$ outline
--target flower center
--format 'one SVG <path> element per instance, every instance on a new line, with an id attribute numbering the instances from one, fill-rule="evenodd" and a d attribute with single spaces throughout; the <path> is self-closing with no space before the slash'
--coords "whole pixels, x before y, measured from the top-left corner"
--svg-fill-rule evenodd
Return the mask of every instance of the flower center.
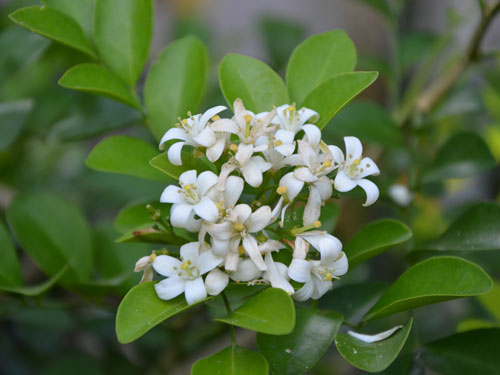
<path id="1" fill-rule="evenodd" d="M 184 187 L 178 191 L 184 196 L 184 197 L 186 201 L 190 204 L 195 204 L 199 203 L 200 199 L 200 198 L 197 192 L 197 187 L 193 184 L 189 184 L 182 186 Z"/>
<path id="2" fill-rule="evenodd" d="M 332 280 L 334 277 L 332 273 L 330 268 L 323 266 L 317 266 L 313 268 L 313 271 L 321 281 L 332 281 Z"/>
<path id="3" fill-rule="evenodd" d="M 192 280 L 197 278 L 199 276 L 199 272 L 197 268 L 194 266 L 190 260 L 186 260 L 188 261 L 183 262 L 180 268 L 181 268 L 181 273 L 180 271 L 179 276 L 181 276 L 184 278 Z"/>

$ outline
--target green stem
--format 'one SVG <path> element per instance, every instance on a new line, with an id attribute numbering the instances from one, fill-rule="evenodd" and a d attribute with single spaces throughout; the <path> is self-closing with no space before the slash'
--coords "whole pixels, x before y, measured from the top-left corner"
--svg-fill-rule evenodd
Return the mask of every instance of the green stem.
<path id="1" fill-rule="evenodd" d="M 232 313 L 232 309 L 231 309 L 229 301 L 225 293 L 223 292 L 221 293 L 224 303 L 225 307 L 227 311 L 228 315 Z M 231 337 L 231 344 L 233 348 L 237 346 L 235 334 L 233 325 L 229 325 Z"/>

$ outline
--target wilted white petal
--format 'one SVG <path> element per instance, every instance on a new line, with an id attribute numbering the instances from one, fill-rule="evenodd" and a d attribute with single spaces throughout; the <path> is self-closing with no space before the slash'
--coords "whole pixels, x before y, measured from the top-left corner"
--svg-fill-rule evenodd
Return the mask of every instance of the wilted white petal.
<path id="1" fill-rule="evenodd" d="M 343 170 L 339 170 L 335 178 L 334 182 L 334 186 L 337 191 L 342 192 L 347 192 L 351 190 L 357 186 L 356 182 L 355 182 L 348 177 Z"/>
<path id="2" fill-rule="evenodd" d="M 380 341 L 385 339 L 389 337 L 395 332 L 404 326 L 400 325 L 374 335 L 370 335 L 362 334 L 356 332 L 350 331 L 348 331 L 348 334 L 357 339 L 367 343 L 372 343 Z"/>
<path id="3" fill-rule="evenodd" d="M 229 176 L 226 181 L 226 187 L 224 191 L 224 206 L 227 208 L 232 208 L 237 202 L 240 197 L 244 187 L 244 181 L 242 178 L 235 176 Z"/>
<path id="4" fill-rule="evenodd" d="M 226 287 L 229 281 L 228 275 L 224 272 L 217 268 L 209 272 L 205 280 L 205 284 L 206 290 L 209 295 L 217 295 L 221 293 Z"/>
<path id="5" fill-rule="evenodd" d="M 363 148 L 361 143 L 359 139 L 355 137 L 350 136 L 348 137 L 344 137 L 344 140 L 346 148 L 346 161 L 350 164 L 353 160 L 360 159 L 362 154 Z"/>
<path id="6" fill-rule="evenodd" d="M 293 259 L 290 264 L 288 271 L 288 276 L 293 280 L 302 283 L 309 282 L 311 279 L 311 271 L 312 263 L 304 259 Z"/>
<path id="7" fill-rule="evenodd" d="M 189 305 L 194 304 L 201 301 L 207 297 L 207 292 L 202 278 L 199 277 L 193 280 L 186 280 L 185 285 L 185 295 L 186 301 Z"/>
<path id="8" fill-rule="evenodd" d="M 173 144 L 169 147 L 167 152 L 168 158 L 170 162 L 171 163 L 176 166 L 178 166 L 182 165 L 182 163 L 181 152 L 185 142 L 178 142 Z"/>
<path id="9" fill-rule="evenodd" d="M 162 193 L 160 198 L 160 202 L 165 203 L 186 203 L 185 198 L 184 200 L 184 195 L 180 193 L 180 188 L 174 185 L 170 185 L 166 187 Z"/>
<path id="10" fill-rule="evenodd" d="M 164 149 L 164 143 L 170 140 L 174 139 L 178 139 L 183 141 L 187 141 L 189 138 L 185 131 L 179 128 L 175 127 L 176 128 L 170 128 L 163 136 L 160 142 L 159 148 L 162 150 Z"/>
<path id="11" fill-rule="evenodd" d="M 249 160 L 246 164 L 242 166 L 241 171 L 245 180 L 250 186 L 255 187 L 259 187 L 261 184 L 263 179 L 261 170 L 260 170 L 258 166 L 253 160 Z"/>
<path id="12" fill-rule="evenodd" d="M 274 261 L 270 252 L 265 255 L 265 262 L 267 270 L 265 277 L 270 280 L 269 281 L 274 288 L 279 288 L 290 294 L 290 295 L 294 293 L 294 288 L 278 270 L 277 265 Z"/>
<path id="13" fill-rule="evenodd" d="M 265 271 L 267 268 L 265 264 L 259 249 L 258 244 L 255 238 L 250 235 L 246 235 L 243 239 L 242 243 L 243 247 L 250 258 L 260 270 Z"/>
<path id="14" fill-rule="evenodd" d="M 236 271 L 238 266 L 239 260 L 239 255 L 238 251 L 231 251 L 231 248 L 226 255 L 224 267 L 226 271 L 231 272 Z"/>
<path id="15" fill-rule="evenodd" d="M 304 260 L 305 259 L 309 249 L 309 245 L 302 237 L 298 236 L 297 235 L 295 242 L 295 247 L 293 253 L 293 258 L 296 259 L 300 259 Z"/>
<path id="16" fill-rule="evenodd" d="M 174 276 L 163 280 L 155 284 L 154 286 L 156 293 L 160 299 L 165 300 L 169 300 L 174 298 L 183 293 L 185 289 L 186 280 L 180 277 Z"/>
<path id="17" fill-rule="evenodd" d="M 207 158 L 212 162 L 216 162 L 219 159 L 223 152 L 226 144 L 226 140 L 225 137 L 221 137 L 216 140 L 216 141 L 212 146 L 207 148 L 206 153 Z"/>
<path id="18" fill-rule="evenodd" d="M 193 263 L 199 271 L 201 276 L 202 275 L 213 269 L 218 266 L 223 262 L 223 258 L 215 255 L 213 253 L 211 250 L 206 250 L 200 254 L 198 258 L 193 261 Z"/>
<path id="19" fill-rule="evenodd" d="M 368 206 L 372 204 L 378 199 L 379 195 L 379 190 L 377 186 L 372 181 L 365 179 L 359 179 L 361 180 L 357 180 L 357 185 L 359 185 L 365 192 L 367 196 L 366 202 L 362 205 L 364 206 Z"/>
<path id="20" fill-rule="evenodd" d="M 311 225 L 319 219 L 321 212 L 321 205 L 322 201 L 320 196 L 319 189 L 314 186 L 310 186 L 310 192 L 307 203 L 304 210 L 303 219 L 303 225 Z"/>
<path id="21" fill-rule="evenodd" d="M 295 291 L 295 292 L 293 296 L 297 301 L 305 301 L 311 298 L 312 295 L 314 291 L 314 284 L 311 280 L 310 282 L 306 282 L 299 290 Z"/>
<path id="22" fill-rule="evenodd" d="M 180 203 L 178 204 L 174 204 L 171 209 L 170 221 L 173 226 L 183 228 L 187 225 L 191 213 L 193 209 L 192 205 L 184 203 Z"/>
<path id="23" fill-rule="evenodd" d="M 320 129 L 316 126 L 311 124 L 307 124 L 302 127 L 302 129 L 305 132 L 308 143 L 314 148 L 316 148 L 319 144 L 321 140 L 321 133 Z"/>
<path id="24" fill-rule="evenodd" d="M 263 206 L 258 209 L 249 216 L 245 223 L 246 228 L 249 233 L 254 233 L 259 231 L 265 228 L 269 223 L 272 216 L 272 212 L 269 206 Z"/>
<path id="25" fill-rule="evenodd" d="M 166 277 L 170 277 L 174 276 L 178 273 L 181 266 L 183 263 L 176 258 L 166 255 L 158 255 L 155 259 L 152 265 L 155 271 L 161 275 Z"/>
<path id="26" fill-rule="evenodd" d="M 219 215 L 218 209 L 216 205 L 210 198 L 206 197 L 202 197 L 199 203 L 193 206 L 195 213 L 206 221 L 213 222 L 218 219 Z"/>
<path id="27" fill-rule="evenodd" d="M 230 274 L 230 278 L 236 281 L 245 282 L 257 279 L 261 275 L 262 271 L 259 270 L 255 264 L 251 259 L 244 259 L 240 261 L 236 270 Z"/>

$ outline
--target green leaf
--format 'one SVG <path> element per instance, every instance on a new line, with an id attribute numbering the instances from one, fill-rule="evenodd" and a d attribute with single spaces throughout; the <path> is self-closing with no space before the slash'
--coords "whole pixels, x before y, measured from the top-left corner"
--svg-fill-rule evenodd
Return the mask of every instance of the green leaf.
<path id="1" fill-rule="evenodd" d="M 384 340 L 372 343 L 368 343 L 353 337 L 348 334 L 339 334 L 335 339 L 337 349 L 344 359 L 354 366 L 365 371 L 372 372 L 377 372 L 385 369 L 395 360 L 405 343 L 411 330 L 413 319 L 411 318 L 404 326 L 391 336 Z"/>
<path id="2" fill-rule="evenodd" d="M 162 218 L 168 215 L 169 210 L 167 209 L 170 205 L 162 204 L 158 201 L 154 201 L 146 200 L 147 201 L 134 202 L 130 203 L 121 209 L 117 215 L 114 222 L 114 226 L 117 231 L 121 233 L 125 233 L 138 227 L 144 225 L 148 225 L 152 226 L 155 222 L 152 218 L 150 213 L 146 208 L 147 205 L 151 205 L 155 209 L 161 211 Z"/>
<path id="3" fill-rule="evenodd" d="M 359 100 L 348 106 L 335 117 L 330 126 L 326 127 L 327 134 L 334 134 L 342 137 L 347 136 L 354 136 L 360 138 L 366 142 L 376 143 L 387 147 L 394 148 L 402 145 L 403 142 L 401 130 L 396 125 L 388 113 L 378 105 L 370 101 Z"/>
<path id="4" fill-rule="evenodd" d="M 351 268 L 370 259 L 392 247 L 407 241 L 412 237 L 412 231 L 403 223 L 394 219 L 383 219 L 373 222 L 366 226 L 353 237 L 347 244 L 344 250 L 349 260 L 349 265 Z"/>
<path id="5" fill-rule="evenodd" d="M 21 295 L 31 297 L 37 296 L 46 292 L 51 288 L 65 275 L 69 268 L 66 264 L 63 268 L 48 280 L 38 285 L 32 286 L 0 286 L 0 291 L 10 293 L 20 294 Z"/>
<path id="6" fill-rule="evenodd" d="M 196 112 L 204 92 L 207 74 L 208 60 L 208 53 L 203 43 L 193 36 L 187 36 L 170 44 L 159 54 L 158 59 L 152 64 L 148 73 L 144 89 L 144 98 L 149 117 L 149 126 L 155 137 L 159 140 L 169 128 L 173 127 L 179 117 L 185 118 L 188 111 Z"/>
<path id="7" fill-rule="evenodd" d="M 500 341 L 500 328 L 492 328 L 490 329 L 481 329 L 469 331 L 450 336 L 443 339 L 432 342 L 424 346 L 420 354 L 420 360 L 428 367 L 438 373 L 444 375 L 496 374 L 500 374 L 500 362 L 498 359 L 498 344 Z"/>
<path id="8" fill-rule="evenodd" d="M 423 177 L 423 182 L 433 182 L 451 178 L 464 178 L 472 176 L 490 169 L 496 166 L 497 164 L 488 147 L 484 140 L 477 134 L 473 132 L 462 132 L 451 137 L 441 148 L 437 154 L 433 164 Z"/>
<path id="9" fill-rule="evenodd" d="M 96 0 L 94 17 L 94 39 L 96 47 L 105 64 L 130 86 L 134 86 L 141 73 L 143 66 L 147 60 L 153 29 L 153 0 Z"/>
<path id="10" fill-rule="evenodd" d="M 156 148 L 142 140 L 128 136 L 116 135 L 104 139 L 92 149 L 86 161 L 86 165 L 93 169 L 107 172 L 124 174 L 157 181 L 172 181 L 166 175 L 152 168 L 149 162 L 152 158 L 158 155 Z"/>
<path id="11" fill-rule="evenodd" d="M 330 79 L 339 73 L 350 72 L 354 70 L 356 63 L 357 56 L 354 44 L 347 34 L 342 30 L 333 30 L 312 36 L 296 47 L 292 54 L 287 68 L 286 79 L 292 100 L 296 102 L 298 107 L 302 107 L 305 98 L 317 87 L 324 82 Z"/>
<path id="12" fill-rule="evenodd" d="M 248 301 L 224 318 L 216 319 L 218 321 L 256 331 L 272 335 L 283 335 L 292 332 L 295 325 L 295 311 L 294 304 L 291 298 L 285 291 L 275 288 L 267 288 Z"/>
<path id="13" fill-rule="evenodd" d="M 2 261 L 0 263 L 0 288 L 3 286 L 19 286 L 23 285 L 23 281 L 19 262 L 16 251 L 9 233 L 1 221 L 0 222 L 0 253 Z"/>
<path id="14" fill-rule="evenodd" d="M 209 374 L 218 375 L 268 375 L 268 365 L 264 357 L 259 353 L 237 346 L 231 346 L 211 356 L 201 359 L 194 364 L 191 371 L 191 375 L 205 375 Z"/>
<path id="15" fill-rule="evenodd" d="M 333 341 L 342 323 L 343 317 L 338 313 L 334 311 L 320 311 L 309 309 L 297 309 L 296 325 L 294 329 L 289 335 L 272 336 L 259 333 L 257 336 L 257 342 L 259 349 L 268 360 L 272 374 L 287 375 L 294 375 L 303 374 L 312 369 L 324 354 Z"/>
<path id="16" fill-rule="evenodd" d="M 120 79 L 112 73 L 100 65 L 89 63 L 85 63 L 73 67 L 67 71 L 65 73 L 58 82 L 62 86 L 66 88 L 88 92 L 93 94 L 105 96 L 122 102 L 141 111 L 141 106 L 137 99 Z"/>
<path id="17" fill-rule="evenodd" d="M 182 166 L 176 166 L 170 163 L 168 156 L 166 152 L 159 154 L 149 161 L 150 165 L 157 169 L 161 171 L 172 178 L 178 180 L 179 177 L 183 172 L 194 169 L 200 172 L 208 170 L 211 170 L 215 172 L 214 165 L 207 160 L 206 157 L 199 159 L 191 153 L 187 151 L 182 151 Z"/>
<path id="18" fill-rule="evenodd" d="M 365 321 L 370 319 L 379 318 L 407 310 L 430 304 L 458 298 L 482 294 L 490 290 L 492 283 L 491 278 L 478 265 L 458 257 L 442 256 L 425 260 L 413 266 L 407 270 L 396 280 L 382 297 L 370 310 L 364 318 Z"/>
<path id="19" fill-rule="evenodd" d="M 272 110 L 273 106 L 278 106 L 284 104 L 289 103 L 289 98 L 287 89 L 283 81 L 279 75 L 267 65 L 261 61 L 254 58 L 238 54 L 232 53 L 225 56 L 221 62 L 219 68 L 219 80 L 221 89 L 228 104 L 232 108 L 234 101 L 239 97 L 243 102 L 245 108 L 256 113 Z"/>
<path id="20" fill-rule="evenodd" d="M 74 19 L 90 39 L 92 33 L 93 13 L 94 8 L 95 0 L 41 0 L 44 4 L 63 13 L 64 13 Z"/>
<path id="21" fill-rule="evenodd" d="M 490 321 L 482 319 L 474 318 L 469 318 L 462 321 L 458 324 L 457 329 L 456 328 L 457 333 L 485 328 L 493 328 L 498 326 L 498 324 L 496 324 Z"/>
<path id="22" fill-rule="evenodd" d="M 15 140 L 20 133 L 32 108 L 32 100 L 19 100 L 21 101 L 7 102 L 0 103 L 0 151 L 7 149 Z"/>
<path id="23" fill-rule="evenodd" d="M 360 93 L 374 82 L 378 76 L 378 72 L 350 72 L 340 74 L 322 83 L 310 92 L 303 102 L 303 106 L 310 108 L 318 112 L 320 116 L 317 126 L 321 129 L 349 102 Z"/>
<path id="24" fill-rule="evenodd" d="M 478 297 L 478 298 L 482 304 L 491 315 L 496 319 L 499 324 L 500 322 L 500 283 L 494 282 L 492 289 L 488 292 Z"/>
<path id="25" fill-rule="evenodd" d="M 131 289 L 124 298 L 118 308 L 116 319 L 116 332 L 119 342 L 123 344 L 132 342 L 166 319 L 190 307 L 185 300 L 184 295 L 179 296 L 174 299 L 167 301 L 162 300 L 157 297 L 154 287 L 155 282 L 148 282 L 136 286 Z"/>
<path id="26" fill-rule="evenodd" d="M 31 31 L 60 43 L 78 50 L 88 55 L 94 59 L 96 56 L 91 43 L 87 38 L 78 23 L 65 14 L 55 9 L 48 7 L 31 6 L 19 9 L 9 15 L 11 20 L 21 26 L 26 28 Z"/>
<path id="27" fill-rule="evenodd" d="M 443 250 L 466 251 L 495 250 L 500 249 L 500 238 L 498 229 L 500 226 L 500 204 L 491 202 L 483 202 L 474 206 L 469 209 L 450 225 L 450 226 L 438 240 L 428 246 L 429 249 Z"/>
<path id="28" fill-rule="evenodd" d="M 10 205 L 7 211 L 8 222 L 16 238 L 24 250 L 45 273 L 51 276 L 57 275 L 67 262 L 82 282 L 89 279 L 92 269 L 92 252 L 90 231 L 88 224 L 78 208 L 73 203 L 53 194 L 44 193 L 19 194 Z"/>

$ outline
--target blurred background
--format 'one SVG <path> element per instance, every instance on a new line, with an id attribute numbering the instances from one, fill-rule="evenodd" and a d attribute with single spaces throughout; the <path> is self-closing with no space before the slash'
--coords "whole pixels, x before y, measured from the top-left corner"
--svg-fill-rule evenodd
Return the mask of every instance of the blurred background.
<path id="1" fill-rule="evenodd" d="M 149 374 L 187 374 L 195 361 L 224 347 L 230 340 L 225 327 L 209 321 L 216 311 L 194 308 L 151 331 L 135 343 L 120 346 L 113 331 L 116 309 L 125 292 L 139 281 L 140 275 L 131 273 L 136 260 L 151 251 L 151 246 L 137 243 L 117 244 L 113 241 L 121 234 L 113 222 L 120 209 L 130 203 L 156 199 L 164 187 L 162 183 L 92 171 L 84 165 L 91 148 L 103 137 L 115 133 L 125 133 L 155 142 L 134 111 L 119 103 L 62 88 L 56 83 L 67 68 L 86 59 L 75 51 L 53 43 L 12 23 L 7 15 L 20 7 L 40 4 L 34 0 L 0 0 L 0 220 L 5 224 L 5 211 L 14 194 L 25 191 L 41 191 L 59 194 L 77 204 L 92 228 L 97 271 L 104 277 L 127 276 L 119 286 L 67 291 L 57 287 L 41 297 L 22 297 L 12 294 L 0 294 L 0 374 Z M 358 49 L 358 70 L 379 70 L 380 78 L 358 100 L 334 119 L 338 127 L 330 126 L 325 130 L 328 141 L 342 145 L 343 123 L 349 123 L 369 100 L 396 114 L 413 79 L 425 71 L 424 85 L 438 78 L 441 69 L 462 55 L 480 19 L 480 9 L 474 0 L 394 0 L 395 15 L 379 0 L 252 0 L 155 0 L 155 35 L 150 53 L 152 60 L 166 44 L 184 35 L 194 34 L 207 44 L 212 64 L 208 88 L 201 109 L 224 103 L 217 81 L 217 65 L 227 52 L 236 52 L 261 59 L 283 75 L 292 49 L 306 38 L 316 33 L 338 28 L 346 30 Z M 351 238 L 364 224 L 377 217 L 392 216 L 404 219 L 417 233 L 413 247 L 435 238 L 474 200 L 498 200 L 500 176 L 498 168 L 468 180 L 452 180 L 443 185 L 428 185 L 426 193 L 416 196 L 412 210 L 396 205 L 384 192 L 393 183 L 408 184 L 408 155 L 398 147 L 382 153 L 384 141 L 372 142 L 368 139 L 366 155 L 382 159 L 381 202 L 368 210 L 359 206 L 359 199 L 343 202 L 335 233 L 342 241 Z M 500 72 L 495 52 L 500 48 L 500 19 L 495 19 L 482 44 L 483 53 L 492 55 L 466 71 L 445 101 L 432 116 L 414 120 L 423 135 L 422 149 L 437 144 L 455 129 L 473 129 L 483 134 L 498 162 L 500 155 Z M 486 313 L 474 300 L 460 300 L 420 309 L 416 313 L 425 324 L 415 328 L 408 346 L 452 334 L 465 316 L 484 317 Z M 348 274 L 339 285 L 365 280 L 392 281 L 405 269 L 405 248 L 391 251 Z M 354 374 L 361 373 L 340 358 L 333 348 L 311 374 Z M 43 282 L 45 277 L 25 253 L 19 252 L 25 284 L 32 285 Z M 494 275 L 500 275 L 500 262 L 496 254 L 476 260 Z M 248 332 L 238 331 L 242 346 L 252 347 L 256 339 Z M 376 118 L 382 121 L 394 121 L 383 114 Z M 426 373 L 415 365 L 412 373 Z M 429 132 L 429 123 L 441 124 Z M 485 79 L 484 70 L 492 73 Z"/>

